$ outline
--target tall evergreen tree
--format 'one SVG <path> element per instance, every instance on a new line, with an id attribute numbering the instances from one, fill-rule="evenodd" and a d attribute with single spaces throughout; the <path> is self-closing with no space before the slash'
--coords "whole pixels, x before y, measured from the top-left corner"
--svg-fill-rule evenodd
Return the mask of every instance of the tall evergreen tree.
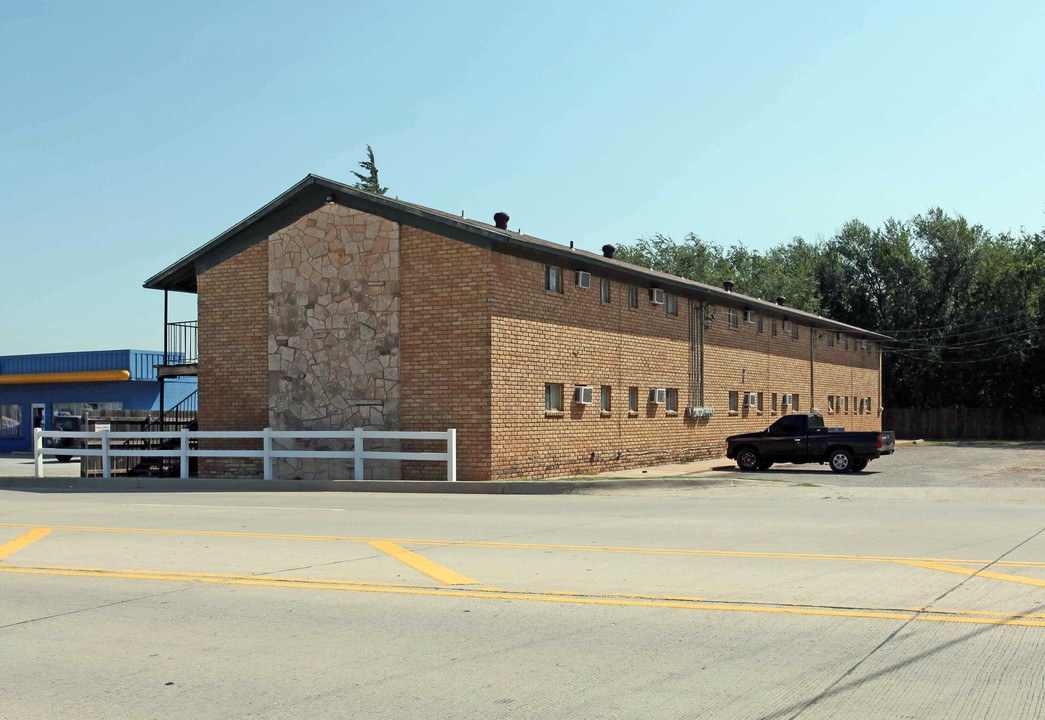
<path id="1" fill-rule="evenodd" d="M 368 143 L 367 148 L 367 160 L 359 162 L 359 166 L 365 170 L 366 174 L 354 171 L 352 172 L 359 180 L 354 187 L 372 193 L 379 195 L 384 195 L 388 189 L 387 187 L 381 187 L 378 177 L 378 170 L 375 163 L 375 157 L 370 145 Z"/>

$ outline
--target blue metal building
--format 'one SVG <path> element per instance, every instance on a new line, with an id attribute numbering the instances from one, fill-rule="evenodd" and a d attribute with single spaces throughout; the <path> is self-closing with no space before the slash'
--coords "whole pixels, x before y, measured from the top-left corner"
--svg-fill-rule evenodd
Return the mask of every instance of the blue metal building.
<path id="1" fill-rule="evenodd" d="M 166 365 L 172 359 L 161 351 L 114 350 L 106 351 L 0 356 L 0 453 L 32 451 L 32 428 L 53 429 L 54 416 L 61 413 L 77 415 L 94 410 L 127 410 L 160 411 L 162 396 L 164 412 L 173 408 L 197 391 L 197 377 L 171 377 L 161 382 L 157 375 L 156 365 Z"/>

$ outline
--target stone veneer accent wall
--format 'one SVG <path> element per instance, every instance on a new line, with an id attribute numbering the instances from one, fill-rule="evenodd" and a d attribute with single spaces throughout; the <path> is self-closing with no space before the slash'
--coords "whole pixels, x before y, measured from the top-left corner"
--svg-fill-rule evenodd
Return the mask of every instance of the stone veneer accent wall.
<path id="1" fill-rule="evenodd" d="M 266 272 L 268 267 L 268 246 L 264 240 L 204 272 L 198 278 L 199 362 L 199 418 L 201 431 L 260 430 L 268 423 L 268 397 L 265 372 L 267 314 Z M 262 468 L 260 460 L 245 458 L 199 458 L 199 477 L 260 477 Z M 246 444 L 232 441 L 202 440 L 201 447 L 228 449 L 261 449 L 260 441 Z"/>
<path id="2" fill-rule="evenodd" d="M 391 430 L 399 429 L 400 401 L 400 355 L 399 225 L 392 221 L 339 205 L 326 205 L 268 237 L 268 422 L 273 429 L 316 430 L 368 429 Z M 276 477 L 304 479 L 349 479 L 354 475 L 351 460 L 289 459 L 276 463 Z M 398 462 L 367 461 L 364 473 L 368 479 L 399 478 Z M 395 445 L 368 442 L 367 449 L 392 449 Z M 321 446 L 339 450 L 328 442 Z"/>

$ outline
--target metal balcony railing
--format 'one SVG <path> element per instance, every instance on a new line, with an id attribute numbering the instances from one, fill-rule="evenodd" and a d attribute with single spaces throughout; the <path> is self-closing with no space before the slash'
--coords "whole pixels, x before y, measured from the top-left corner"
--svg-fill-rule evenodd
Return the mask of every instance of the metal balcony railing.
<path id="1" fill-rule="evenodd" d="M 167 323 L 165 345 L 164 350 L 165 356 L 164 365 L 183 365 L 198 364 L 199 360 L 198 331 L 198 321 L 179 322 Z"/>

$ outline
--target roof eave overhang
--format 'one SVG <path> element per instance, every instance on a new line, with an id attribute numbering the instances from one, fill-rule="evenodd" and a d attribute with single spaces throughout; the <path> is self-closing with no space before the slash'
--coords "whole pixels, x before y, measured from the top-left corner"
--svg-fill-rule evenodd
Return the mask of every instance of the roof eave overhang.
<path id="1" fill-rule="evenodd" d="M 328 202 L 332 202 L 475 244 L 540 260 L 567 260 L 570 269 L 596 269 L 622 280 L 644 280 L 650 285 L 674 291 L 680 295 L 774 313 L 816 328 L 859 335 L 882 341 L 891 340 L 887 336 L 756 298 L 746 296 L 573 248 L 486 226 L 394 199 L 368 193 L 338 182 L 310 174 L 278 197 L 231 228 L 146 281 L 143 287 L 151 289 L 196 293 L 198 275 L 294 222 Z"/>

